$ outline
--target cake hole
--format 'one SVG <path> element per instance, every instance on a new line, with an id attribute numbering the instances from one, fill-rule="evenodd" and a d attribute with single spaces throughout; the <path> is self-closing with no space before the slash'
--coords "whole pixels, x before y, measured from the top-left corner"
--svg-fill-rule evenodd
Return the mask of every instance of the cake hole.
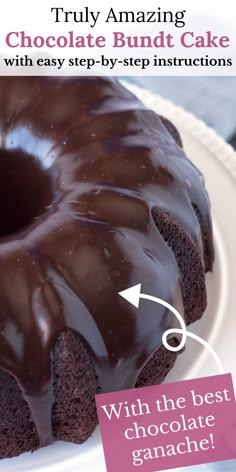
<path id="1" fill-rule="evenodd" d="M 6 236 L 16 232 L 22 229 L 36 218 L 41 215 L 52 202 L 52 187 L 51 178 L 47 172 L 43 169 L 39 160 L 19 150 L 8 150 L 0 149 L 0 237 Z"/>

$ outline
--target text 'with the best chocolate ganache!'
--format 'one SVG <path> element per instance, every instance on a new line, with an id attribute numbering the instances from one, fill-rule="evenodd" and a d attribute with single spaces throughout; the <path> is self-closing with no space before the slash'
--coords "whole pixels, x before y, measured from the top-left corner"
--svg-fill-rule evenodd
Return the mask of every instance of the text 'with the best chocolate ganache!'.
<path id="1" fill-rule="evenodd" d="M 187 330 L 183 319 L 179 312 L 165 301 L 155 297 L 141 293 L 141 283 L 118 294 L 138 308 L 140 298 L 151 300 L 168 308 L 178 320 L 180 327 L 167 330 L 162 337 L 162 341 L 166 349 L 178 352 L 185 344 L 187 336 L 202 344 L 214 358 L 220 371 L 220 375 L 154 386 L 97 395 L 96 401 L 106 463 L 108 472 L 119 472 L 123 470 L 135 471 L 138 467 L 143 472 L 150 472 L 236 458 L 236 447 L 234 439 L 236 428 L 236 408 L 234 392 L 231 374 L 225 374 L 221 362 L 213 348 L 203 339 Z M 168 335 L 175 333 L 183 336 L 178 345 L 174 347 L 168 344 Z"/>

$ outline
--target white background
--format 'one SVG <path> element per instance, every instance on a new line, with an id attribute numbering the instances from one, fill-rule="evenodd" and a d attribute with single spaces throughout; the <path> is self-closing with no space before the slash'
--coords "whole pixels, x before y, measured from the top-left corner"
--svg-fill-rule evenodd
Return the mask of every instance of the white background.
<path id="1" fill-rule="evenodd" d="M 236 75 L 236 37 L 234 33 L 234 13 L 235 7 L 233 0 L 215 1 L 200 0 L 196 2 L 192 0 L 148 0 L 144 1 L 122 0 L 118 2 L 111 0 L 98 1 L 94 0 L 81 1 L 75 0 L 43 0 L 39 2 L 33 2 L 29 0 L 22 0 L 18 3 L 14 0 L 8 0 L 1 6 L 0 23 L 0 75 L 7 75 L 71 75 L 90 74 L 125 75 Z M 85 36 L 90 33 L 96 36 L 104 35 L 107 39 L 107 46 L 101 49 L 97 48 L 16 48 L 12 49 L 6 46 L 5 37 L 11 31 L 24 31 L 32 37 L 39 36 L 67 36 L 69 31 L 74 31 L 75 36 Z M 169 10 L 174 12 L 186 10 L 185 19 L 186 25 L 182 28 L 175 27 L 173 23 L 104 23 L 111 6 L 116 11 L 156 11 L 160 6 L 163 12 Z M 122 31 L 125 35 L 140 36 L 144 35 L 155 36 L 161 31 L 173 34 L 176 46 L 172 48 L 112 48 L 113 31 Z M 160 58 L 189 58 L 210 56 L 208 58 L 231 58 L 233 62 L 233 67 L 152 67 L 154 53 Z M 98 61 L 101 55 L 110 58 L 150 58 L 150 66 L 144 70 L 139 67 L 125 67 L 119 63 L 111 71 L 110 66 L 104 68 L 99 64 L 89 70 L 85 67 L 68 67 L 68 58 L 93 58 Z M 206 31 L 211 31 L 214 35 L 230 37 L 230 48 L 185 48 L 179 45 L 179 37 L 186 31 L 192 31 L 197 35 L 206 35 Z M 68 11 L 84 11 L 86 6 L 93 11 L 101 11 L 96 27 L 91 28 L 88 23 L 74 23 L 54 22 L 55 16 L 50 11 L 52 7 L 61 7 Z M 5 65 L 4 58 L 26 55 L 33 58 L 34 67 L 10 67 Z M 36 63 L 38 57 L 65 58 L 63 66 L 60 70 L 56 67 L 38 67 Z"/>

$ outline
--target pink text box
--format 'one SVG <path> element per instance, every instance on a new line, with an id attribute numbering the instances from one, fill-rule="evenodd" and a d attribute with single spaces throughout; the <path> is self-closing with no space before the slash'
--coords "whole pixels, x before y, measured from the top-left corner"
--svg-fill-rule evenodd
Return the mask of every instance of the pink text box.
<path id="1" fill-rule="evenodd" d="M 108 472 L 134 471 L 151 472 L 185 466 L 218 461 L 236 458 L 236 407 L 231 374 L 220 375 L 130 390 L 97 395 L 96 401 L 107 468 Z"/>

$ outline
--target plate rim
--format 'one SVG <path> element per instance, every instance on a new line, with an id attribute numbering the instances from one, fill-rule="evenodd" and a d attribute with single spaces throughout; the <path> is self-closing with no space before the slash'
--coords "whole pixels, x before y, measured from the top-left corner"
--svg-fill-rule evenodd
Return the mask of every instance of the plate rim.
<path id="1" fill-rule="evenodd" d="M 121 79 L 121 82 L 126 88 L 140 99 L 148 108 L 153 109 L 156 113 L 159 108 L 161 113 L 171 114 L 175 113 L 175 121 L 177 121 L 183 126 L 185 130 L 192 134 L 196 139 L 200 138 L 201 143 L 211 152 L 215 154 L 218 161 L 220 162 L 233 178 L 236 183 L 236 152 L 231 144 L 227 143 L 222 136 L 221 136 L 211 127 L 202 120 L 194 115 L 193 113 L 188 111 L 183 107 L 177 105 L 172 101 L 152 92 L 147 89 Z"/>

